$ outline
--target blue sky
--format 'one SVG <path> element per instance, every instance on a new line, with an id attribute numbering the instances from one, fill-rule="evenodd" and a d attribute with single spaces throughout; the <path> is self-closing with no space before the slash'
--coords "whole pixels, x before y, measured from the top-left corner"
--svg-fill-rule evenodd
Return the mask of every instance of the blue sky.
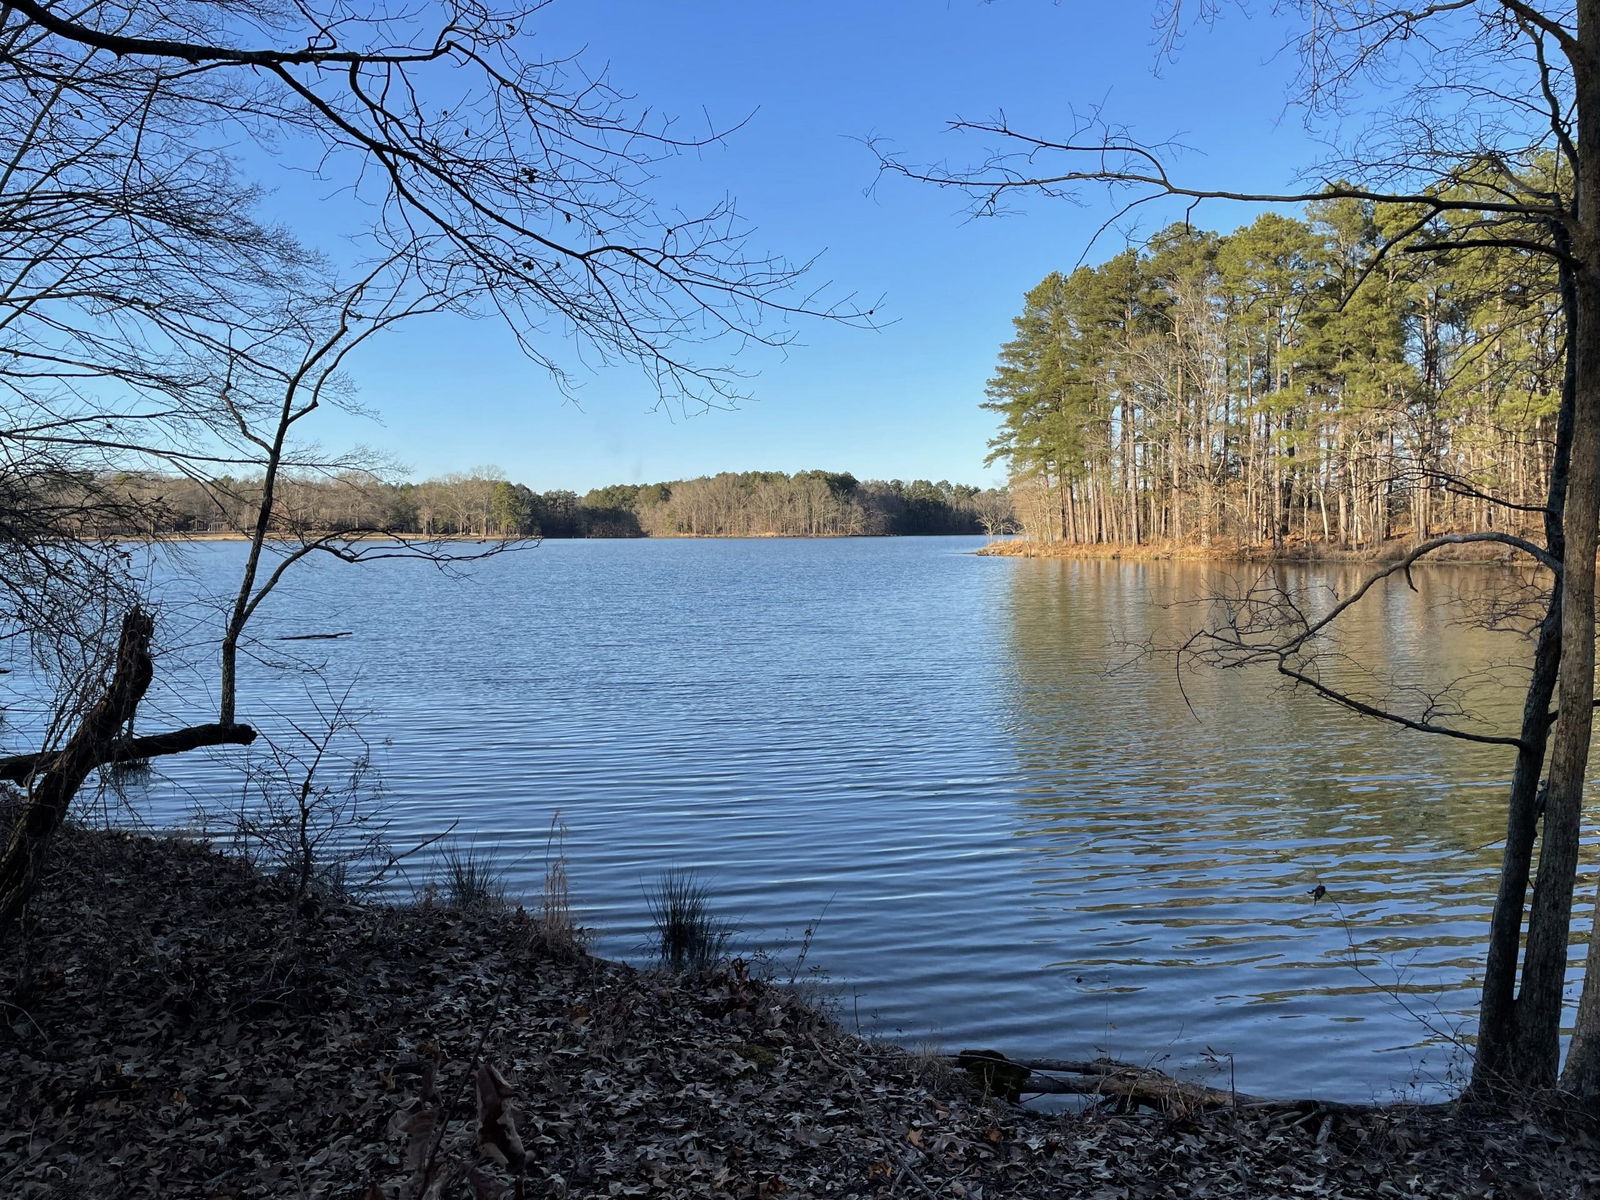
<path id="1" fill-rule="evenodd" d="M 1088 245 L 1113 208 L 1103 195 L 1088 194 L 1081 206 L 1040 201 L 1005 219 L 968 220 L 958 195 L 891 178 L 877 183 L 875 159 L 862 140 L 873 136 L 922 161 L 976 157 L 982 145 L 941 132 L 949 119 L 987 117 L 1002 109 L 1018 128 L 1064 129 L 1071 111 L 1097 105 L 1146 140 L 1180 139 L 1185 171 L 1208 184 L 1264 189 L 1286 188 L 1319 154 L 1283 101 L 1296 62 L 1271 22 L 1235 15 L 1188 36 L 1175 61 L 1162 61 L 1154 43 L 1153 4 L 876 0 L 751 3 L 747 0 L 559 0 L 541 12 L 537 39 L 545 57 L 581 50 L 586 64 L 656 111 L 727 124 L 751 118 L 726 144 L 674 163 L 659 185 L 663 198 L 695 210 L 731 194 L 755 229 L 754 245 L 800 260 L 821 253 L 815 277 L 870 300 L 882 296 L 880 332 L 803 323 L 785 354 L 744 354 L 752 399 L 735 410 L 685 414 L 659 410 L 648 384 L 632 369 L 583 375 L 578 405 L 567 403 L 493 321 L 424 320 L 371 345 L 353 364 L 363 402 L 381 416 L 377 425 L 330 413 L 315 433 L 328 446 L 360 443 L 391 454 L 419 477 L 491 464 L 539 490 L 675 478 L 726 470 L 826 467 L 866 477 L 1000 482 L 1000 469 L 982 467 L 993 418 L 978 409 L 984 384 L 1025 291 L 1051 270 L 1108 257 L 1125 244 L 1118 234 Z M 1230 229 L 1253 215 L 1237 205 L 1201 209 L 1197 224 Z M 1173 207 L 1146 210 L 1138 224 L 1146 234 L 1182 214 Z M 551 351 L 572 364 L 577 355 L 555 344 Z M 294 209 L 287 189 L 276 203 Z"/>

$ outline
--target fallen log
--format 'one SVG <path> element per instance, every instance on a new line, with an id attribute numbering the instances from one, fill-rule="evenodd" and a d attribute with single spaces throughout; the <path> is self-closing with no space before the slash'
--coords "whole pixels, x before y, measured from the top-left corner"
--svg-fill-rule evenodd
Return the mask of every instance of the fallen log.
<path id="1" fill-rule="evenodd" d="M 100 766 L 139 761 L 211 746 L 252 744 L 257 736 L 256 730 L 249 725 L 210 723 L 149 736 L 114 739 L 92 765 Z M 0 780 L 21 784 L 49 769 L 60 752 L 31 752 L 0 759 Z"/>
<path id="2" fill-rule="evenodd" d="M 343 631 L 331 633 L 319 633 L 296 635 L 286 635 L 280 636 L 275 640 L 284 641 L 317 640 L 328 640 L 352 636 L 354 631 Z"/>
<path id="3" fill-rule="evenodd" d="M 1172 1116 L 1221 1109 L 1306 1114 L 1360 1113 L 1373 1111 L 1376 1105 L 1309 1098 L 1276 1099 L 1181 1080 L 1160 1071 L 1106 1058 L 1087 1060 L 1033 1059 L 1012 1060 L 994 1051 L 981 1050 L 946 1057 L 946 1061 L 970 1074 L 988 1093 L 1014 1101 L 1024 1095 L 1073 1095 L 1096 1097 L 1126 1109 L 1149 1108 Z"/>

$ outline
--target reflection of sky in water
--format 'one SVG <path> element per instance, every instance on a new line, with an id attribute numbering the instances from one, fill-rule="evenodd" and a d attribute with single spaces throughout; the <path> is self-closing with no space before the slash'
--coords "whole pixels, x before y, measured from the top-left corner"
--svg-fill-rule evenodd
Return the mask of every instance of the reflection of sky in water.
<path id="1" fill-rule="evenodd" d="M 903 1038 L 1065 1056 L 1096 1050 L 1198 1071 L 1206 1047 L 1236 1056 L 1242 1089 L 1366 1098 L 1444 1076 L 1449 1052 L 1425 1044 L 1470 1024 L 1473 979 L 1497 865 L 1506 753 L 1390 729 L 1283 690 L 1268 672 L 1193 672 L 1178 687 L 1169 663 L 1143 662 L 1106 674 L 1116 643 L 1169 638 L 1196 614 L 1164 603 L 1224 586 L 1226 571 L 1197 565 L 976 559 L 971 539 L 548 544 L 451 580 L 417 564 L 307 564 L 263 610 L 240 710 L 269 730 L 306 711 L 311 664 L 351 691 L 384 778 L 397 841 L 420 838 L 452 823 L 505 855 L 518 890 L 537 896 L 553 813 L 565 819 L 574 895 L 608 955 L 635 956 L 646 937 L 644 884 L 668 866 L 699 866 L 748 943 L 791 950 L 821 915 L 808 962 L 833 976 L 845 1025 Z M 1521 647 L 1450 623 L 1445 601 L 1502 577 L 1487 569 L 1418 571 L 1419 596 L 1393 583 L 1347 625 L 1346 650 L 1431 686 Z M 162 680 L 141 728 L 205 718 L 216 607 L 194 601 L 195 583 L 164 577 Z M 170 822 L 237 792 L 236 753 L 168 761 L 141 803 L 152 820 Z M 194 577 L 221 595 L 243 552 L 237 545 L 201 545 L 187 552 Z M 1472 706 L 1488 718 L 1514 722 L 1519 694 L 1478 680 Z M 336 642 L 281 643 L 277 635 L 351 629 Z M 1353 574 L 1280 574 L 1349 586 Z M 1320 880 L 1331 894 L 1315 906 L 1304 893 Z M 18 705 L 10 739 L 29 721 Z"/>

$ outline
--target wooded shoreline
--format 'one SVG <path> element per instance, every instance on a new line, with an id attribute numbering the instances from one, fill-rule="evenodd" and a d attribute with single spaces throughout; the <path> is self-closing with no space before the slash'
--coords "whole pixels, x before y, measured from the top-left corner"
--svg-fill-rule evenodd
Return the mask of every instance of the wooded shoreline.
<path id="1" fill-rule="evenodd" d="M 1017 538 L 991 542 L 975 552 L 982 556 L 1076 560 L 1105 560 L 1275 563 L 1282 564 L 1379 566 L 1401 560 L 1418 543 L 1400 538 L 1375 546 L 1348 549 L 1317 542 L 1296 542 L 1277 547 L 1267 544 L 1221 542 L 1208 546 L 1190 543 L 1144 543 L 1140 544 L 1048 542 Z M 1440 547 L 1417 561 L 1416 565 L 1528 565 L 1527 560 L 1508 554 L 1506 547 L 1495 543 L 1471 543 Z"/>
<path id="2" fill-rule="evenodd" d="M 1377 565 L 1397 561 L 1416 544 L 1407 540 L 1393 540 L 1380 546 L 1348 549 L 1317 543 L 1294 543 L 1276 550 L 1269 544 L 1221 542 L 1208 546 L 1183 543 L 1101 543 L 1041 542 L 1020 537 L 991 540 L 971 553 L 988 557 L 1049 558 L 1059 559 Z M 475 545 L 490 545 L 503 541 L 508 545 L 588 541 L 821 541 L 982 536 L 975 534 L 872 534 L 850 533 L 806 534 L 650 534 L 626 536 L 528 537 L 502 539 L 462 534 L 430 535 L 373 531 L 348 535 L 352 541 L 383 541 Z M 1419 560 L 1416 565 L 1507 565 L 1518 561 L 1495 543 L 1442 547 Z M 179 532 L 147 538 L 117 538 L 127 545 L 152 545 L 166 543 L 246 543 L 249 535 L 229 532 Z M 346 536 L 323 531 L 309 531 L 299 536 L 285 534 L 271 537 L 267 541 L 297 542 L 308 538 Z"/>
<path id="3" fill-rule="evenodd" d="M 502 537 L 471 534 L 428 534 L 377 530 L 346 533 L 335 530 L 308 529 L 297 533 L 268 534 L 267 541 L 296 542 L 325 538 L 359 541 L 391 541 L 413 543 L 455 543 L 481 545 L 502 542 L 509 544 L 533 544 L 541 542 L 620 541 L 768 541 L 791 540 L 820 541 L 855 540 L 886 540 L 903 538 L 978 537 L 980 533 L 847 533 L 790 534 L 786 533 L 714 534 L 666 533 L 558 535 L 528 534 Z M 112 540 L 125 544 L 148 544 L 204 542 L 250 542 L 251 534 L 227 531 L 161 533 L 148 537 L 115 536 Z"/>
<path id="4" fill-rule="evenodd" d="M 562 488 L 541 492 L 493 473 L 476 472 L 411 483 L 382 479 L 371 473 L 347 472 L 327 479 L 291 474 L 209 480 L 160 473 L 127 471 L 76 479 L 57 500 L 73 499 L 92 517 L 79 527 L 113 537 L 251 532 L 268 492 L 272 496 L 272 532 L 292 535 L 311 530 L 387 531 L 432 537 L 822 536 L 958 534 L 999 530 L 1014 522 L 1011 500 L 1005 491 L 941 481 L 859 480 L 848 472 L 743 471 L 647 484 L 612 484 L 579 494 Z"/>

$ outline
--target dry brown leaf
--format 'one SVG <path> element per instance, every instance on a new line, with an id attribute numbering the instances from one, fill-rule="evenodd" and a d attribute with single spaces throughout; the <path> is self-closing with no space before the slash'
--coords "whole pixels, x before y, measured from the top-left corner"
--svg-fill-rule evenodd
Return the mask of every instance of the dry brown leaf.
<path id="1" fill-rule="evenodd" d="M 519 1172 L 524 1167 L 526 1153 L 507 1102 L 513 1093 L 513 1089 L 493 1065 L 485 1060 L 478 1068 L 475 1079 L 478 1104 L 479 1138 L 480 1148 L 495 1161 Z"/>

